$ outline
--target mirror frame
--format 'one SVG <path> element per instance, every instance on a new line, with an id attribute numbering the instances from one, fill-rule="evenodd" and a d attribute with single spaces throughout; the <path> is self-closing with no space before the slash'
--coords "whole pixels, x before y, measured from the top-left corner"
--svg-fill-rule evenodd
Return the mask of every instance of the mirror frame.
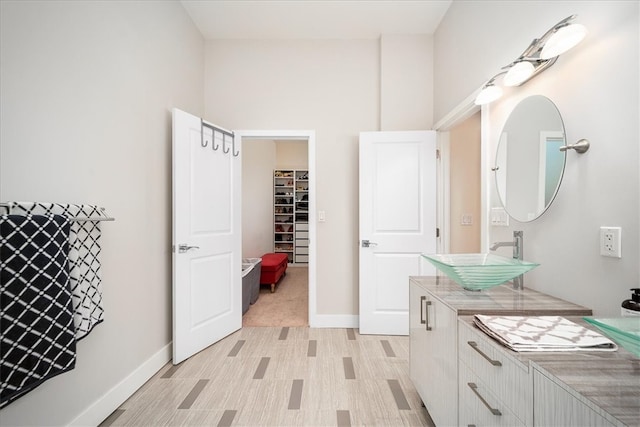
<path id="1" fill-rule="evenodd" d="M 511 129 L 518 124 L 512 122 L 520 115 L 525 107 L 530 108 L 529 102 L 543 100 L 548 106 L 550 114 L 556 113 L 561 129 L 538 129 L 538 147 L 542 147 L 542 137 L 546 141 L 557 141 L 561 146 L 566 145 L 566 131 L 562 117 L 558 108 L 548 97 L 541 95 L 532 95 L 523 99 L 513 108 L 502 129 L 496 149 L 494 170 L 496 192 L 501 204 L 509 216 L 516 221 L 523 223 L 531 222 L 537 219 L 547 211 L 556 198 L 562 182 L 566 165 L 566 151 L 562 153 L 561 167 L 557 176 L 557 183 L 551 196 L 546 203 L 546 194 L 538 184 L 538 193 L 530 196 L 535 198 L 539 207 L 535 212 L 533 217 L 522 218 L 518 214 L 514 215 L 514 208 L 510 210 L 505 200 L 507 194 L 508 170 L 516 167 L 512 164 L 499 170 L 501 165 L 507 165 L 509 148 L 508 131 L 511 120 Z M 539 183 L 543 176 L 542 172 L 546 165 L 539 161 L 537 170 Z M 505 174 L 501 181 L 499 174 L 506 169 Z"/>

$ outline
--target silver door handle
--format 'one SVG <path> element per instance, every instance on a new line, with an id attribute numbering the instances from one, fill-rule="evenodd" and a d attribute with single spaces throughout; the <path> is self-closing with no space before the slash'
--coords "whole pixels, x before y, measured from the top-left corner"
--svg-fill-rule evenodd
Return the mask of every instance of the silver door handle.
<path id="1" fill-rule="evenodd" d="M 374 242 L 370 242 L 369 240 L 362 240 L 362 247 L 366 248 L 369 247 L 373 246 L 377 246 L 378 244 Z"/>
<path id="2" fill-rule="evenodd" d="M 181 253 L 185 253 L 192 249 L 199 249 L 199 246 L 190 246 L 186 244 L 179 244 L 178 247 L 178 252 Z"/>

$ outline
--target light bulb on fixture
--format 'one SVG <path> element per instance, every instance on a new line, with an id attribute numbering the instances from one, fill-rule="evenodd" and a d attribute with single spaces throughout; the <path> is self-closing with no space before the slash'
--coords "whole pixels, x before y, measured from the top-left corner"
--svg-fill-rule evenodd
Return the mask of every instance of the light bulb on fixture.
<path id="1" fill-rule="evenodd" d="M 474 101 L 476 105 L 481 105 L 490 103 L 501 97 L 503 92 L 501 88 L 493 85 L 491 82 L 486 84 L 484 88 L 479 93 Z"/>
<path id="2" fill-rule="evenodd" d="M 508 71 L 503 80 L 504 86 L 517 86 L 521 84 L 530 78 L 534 73 L 535 69 L 534 65 L 530 62 L 526 61 L 522 61 L 514 64 Z"/>
<path id="3" fill-rule="evenodd" d="M 546 60 L 557 56 L 567 51 L 582 41 L 588 32 L 582 24 L 570 24 L 562 27 L 552 34 L 550 38 L 546 42 L 543 47 L 540 54 L 540 59 Z"/>
<path id="4" fill-rule="evenodd" d="M 505 74 L 502 83 L 506 86 L 519 86 L 545 70 L 554 64 L 560 55 L 575 46 L 585 37 L 587 30 L 583 25 L 571 23 L 578 15 L 571 15 L 556 24 L 539 38 L 534 39 L 521 55 L 485 83 L 474 102 L 477 105 L 489 104 L 502 96 L 502 89 L 494 85 L 494 81 L 498 76 Z"/>

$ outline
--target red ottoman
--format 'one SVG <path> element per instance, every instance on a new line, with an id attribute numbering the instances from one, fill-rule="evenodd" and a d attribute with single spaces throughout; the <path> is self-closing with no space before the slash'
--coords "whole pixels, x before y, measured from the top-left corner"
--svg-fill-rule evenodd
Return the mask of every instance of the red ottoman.
<path id="1" fill-rule="evenodd" d="M 275 286 L 281 277 L 285 275 L 288 264 L 288 256 L 284 253 L 267 253 L 262 256 L 260 283 L 261 285 L 266 284 L 271 285 L 271 293 L 275 292 Z"/>

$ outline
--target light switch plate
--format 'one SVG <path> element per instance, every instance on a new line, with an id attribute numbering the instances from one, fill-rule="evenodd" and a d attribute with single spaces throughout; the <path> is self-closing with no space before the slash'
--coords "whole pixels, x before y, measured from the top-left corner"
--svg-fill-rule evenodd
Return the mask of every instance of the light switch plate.
<path id="1" fill-rule="evenodd" d="M 509 217 L 505 209 L 501 207 L 496 207 L 492 208 L 491 207 L 490 220 L 492 226 L 509 226 Z"/>

